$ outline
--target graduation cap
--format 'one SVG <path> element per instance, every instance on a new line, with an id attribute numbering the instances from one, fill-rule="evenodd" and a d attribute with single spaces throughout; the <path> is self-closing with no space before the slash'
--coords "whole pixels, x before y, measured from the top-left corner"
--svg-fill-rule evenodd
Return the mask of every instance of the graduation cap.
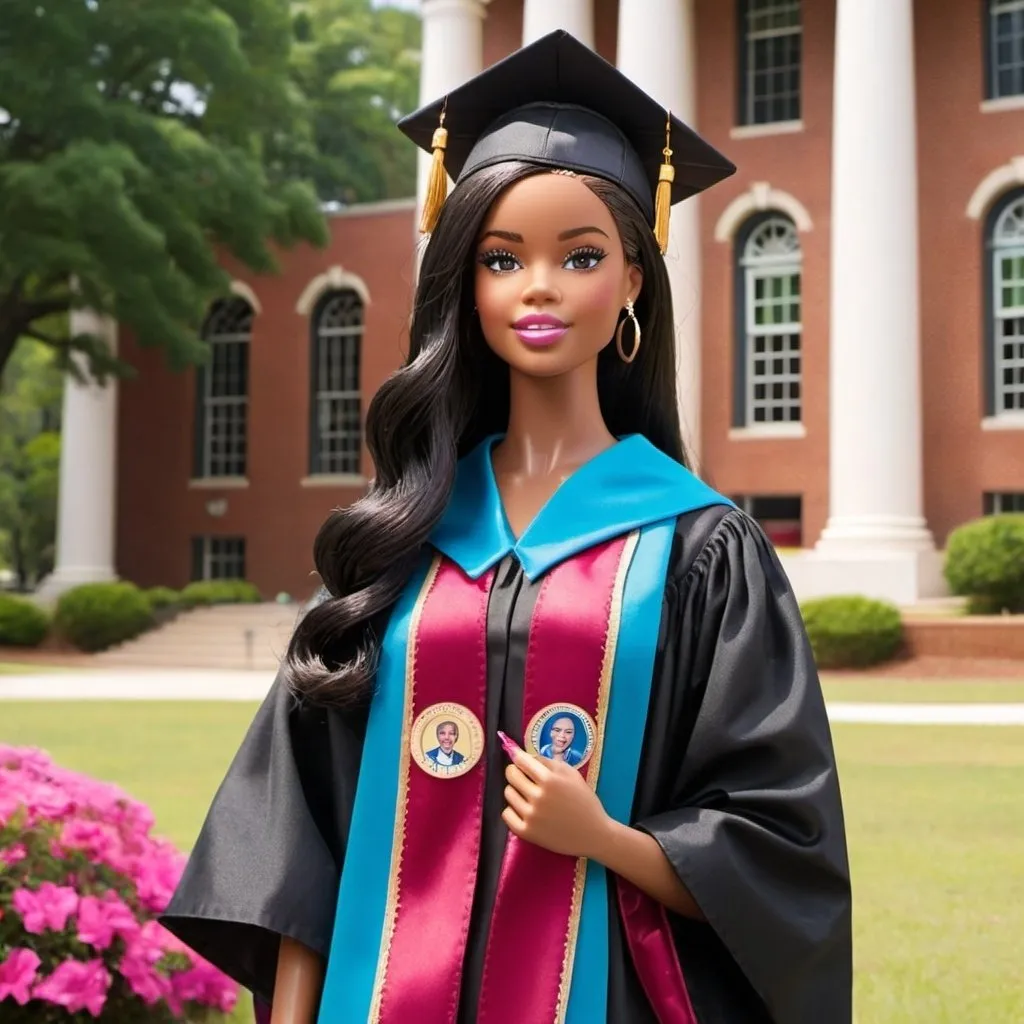
<path id="1" fill-rule="evenodd" d="M 483 167 L 515 160 L 597 176 L 619 185 L 638 203 L 652 225 L 662 253 L 666 252 L 670 206 L 706 189 L 736 171 L 733 164 L 613 66 L 566 31 L 556 31 L 519 50 L 441 98 L 400 120 L 398 128 L 433 158 L 421 228 L 424 233 L 432 231 L 447 195 L 447 174 L 461 182 Z"/>

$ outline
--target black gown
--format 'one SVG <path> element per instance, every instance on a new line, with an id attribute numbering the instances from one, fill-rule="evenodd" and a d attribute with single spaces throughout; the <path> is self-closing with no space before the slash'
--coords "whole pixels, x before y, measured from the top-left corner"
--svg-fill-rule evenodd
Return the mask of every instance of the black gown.
<path id="1" fill-rule="evenodd" d="M 677 522 L 665 588 L 648 720 L 634 801 L 633 823 L 656 838 L 707 919 L 707 924 L 669 915 L 698 1024 L 849 1024 L 852 1018 L 851 894 L 842 810 L 830 733 L 817 674 L 792 592 L 771 546 L 755 523 L 733 508 L 714 506 L 682 515 Z M 327 956 L 330 947 L 336 894 L 353 806 L 367 716 L 300 706 L 276 681 L 218 792 L 163 924 L 194 949 L 262 998 L 271 999 L 280 937 L 288 936 Z M 488 736 L 500 728 L 522 743 L 522 704 L 527 630 L 540 581 L 530 583 L 511 554 L 499 565 L 488 609 Z M 465 962 L 459 1021 L 473 1024 L 491 911 L 507 832 L 502 820 L 505 755 L 490 743 L 478 886 Z M 632 965 L 615 899 L 610 900 L 608 1021 L 617 1024 L 657 1024 Z"/>

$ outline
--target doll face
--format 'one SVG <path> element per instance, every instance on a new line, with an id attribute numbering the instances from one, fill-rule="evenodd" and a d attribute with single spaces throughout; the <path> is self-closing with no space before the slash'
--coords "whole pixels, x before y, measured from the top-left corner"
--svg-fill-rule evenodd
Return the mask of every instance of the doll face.
<path id="1" fill-rule="evenodd" d="M 458 732 L 457 727 L 450 723 L 444 723 L 437 729 L 437 736 L 441 749 L 446 753 L 451 753 L 457 739 Z"/>
<path id="2" fill-rule="evenodd" d="M 561 754 L 571 745 L 575 732 L 574 724 L 570 718 L 564 717 L 558 719 L 552 724 L 550 736 L 553 749 L 555 753 Z"/>
<path id="3" fill-rule="evenodd" d="M 488 345 L 511 369 L 532 376 L 551 377 L 566 373 L 594 360 L 613 337 L 627 299 L 636 300 L 643 279 L 639 268 L 627 263 L 621 238 L 610 210 L 582 181 L 566 175 L 541 173 L 515 183 L 495 201 L 483 225 L 476 250 L 475 299 L 482 330 Z"/>

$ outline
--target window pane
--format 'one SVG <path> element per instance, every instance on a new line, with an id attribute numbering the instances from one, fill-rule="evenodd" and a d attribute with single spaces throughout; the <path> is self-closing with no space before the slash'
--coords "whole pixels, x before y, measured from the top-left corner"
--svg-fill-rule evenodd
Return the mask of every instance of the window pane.
<path id="1" fill-rule="evenodd" d="M 204 476 L 245 476 L 246 470 L 249 341 L 251 337 L 253 310 L 246 300 L 236 295 L 213 302 L 203 328 L 202 336 L 210 348 L 209 362 L 201 374 L 201 440 L 202 454 L 201 471 Z"/>
<path id="2" fill-rule="evenodd" d="M 741 50 L 743 62 L 741 120 L 747 125 L 799 119 L 800 115 L 801 17 L 799 0 L 745 0 L 745 17 L 741 21 Z"/>
<path id="3" fill-rule="evenodd" d="M 360 369 L 364 311 L 362 301 L 353 290 L 333 292 L 320 303 L 315 323 L 314 364 L 316 370 L 313 399 L 315 414 L 313 444 L 312 472 L 322 474 L 358 474 L 360 470 L 362 440 L 360 380 Z"/>
<path id="4" fill-rule="evenodd" d="M 1017 0 L 990 0 L 990 15 L 988 20 L 991 97 L 998 98 L 1024 94 L 1024 6 Z"/>

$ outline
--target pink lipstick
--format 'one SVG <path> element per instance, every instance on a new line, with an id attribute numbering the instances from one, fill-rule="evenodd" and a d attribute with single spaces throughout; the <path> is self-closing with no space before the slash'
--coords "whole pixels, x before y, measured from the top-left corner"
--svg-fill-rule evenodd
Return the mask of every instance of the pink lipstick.
<path id="1" fill-rule="evenodd" d="M 538 347 L 548 346 L 556 342 L 564 336 L 569 326 L 557 318 L 546 314 L 531 314 L 521 318 L 512 325 L 519 338 L 527 345 Z"/>

